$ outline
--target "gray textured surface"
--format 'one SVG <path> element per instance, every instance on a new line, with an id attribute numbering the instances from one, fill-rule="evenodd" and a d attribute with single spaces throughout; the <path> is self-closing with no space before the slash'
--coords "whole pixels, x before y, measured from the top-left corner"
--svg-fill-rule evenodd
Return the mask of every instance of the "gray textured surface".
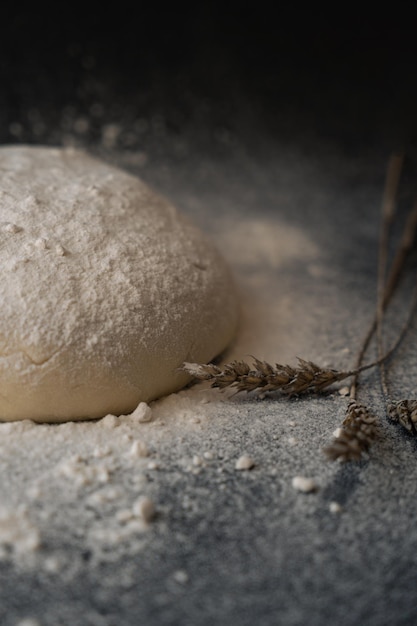
<path id="1" fill-rule="evenodd" d="M 36 445 L 31 448 L 32 429 L 0 431 L 2 442 L 0 499 L 3 507 L 25 504 L 31 521 L 40 532 L 42 546 L 29 557 L 9 551 L 0 562 L 0 624 L 14 626 L 27 617 L 42 626 L 147 624 L 151 626 L 220 624 L 349 625 L 410 624 L 416 622 L 415 575 L 417 560 L 416 442 L 384 419 L 377 374 L 365 376 L 360 398 L 371 403 L 381 416 L 382 437 L 372 450 L 369 460 L 344 466 L 328 464 L 320 451 L 342 419 L 347 401 L 336 392 L 317 398 L 282 400 L 244 396 L 228 398 L 215 394 L 201 406 L 198 387 L 187 390 L 181 399 L 150 425 L 122 425 L 106 432 L 99 424 L 78 425 L 63 457 L 79 452 L 92 466 L 91 453 L 100 430 L 100 445 L 112 445 L 110 485 L 120 489 L 117 499 L 96 507 L 90 502 L 94 492 L 102 488 L 95 482 L 79 488 L 55 472 L 64 450 L 58 427 L 37 427 Z M 336 367 L 349 366 L 370 321 L 374 304 L 379 205 L 388 151 L 343 156 L 339 148 L 320 142 L 246 145 L 236 140 L 216 155 L 204 150 L 192 136 L 183 138 L 188 150 L 179 159 L 172 155 L 169 135 L 148 146 L 146 166 L 139 167 L 122 151 L 112 151 L 111 160 L 139 174 L 176 203 L 219 243 L 233 268 L 242 293 L 243 317 L 241 332 L 231 354 L 294 362 L 296 355 Z M 144 485 L 158 506 L 159 516 L 148 529 L 111 543 L 90 538 L 90 528 L 113 528 L 117 510 L 130 505 Z M 399 395 L 412 395 L 417 369 L 415 324 L 389 371 Z M 128 436 L 146 439 L 160 468 L 155 472 L 126 460 Z M 393 338 L 410 293 L 406 285 L 393 305 L 388 334 Z M 315 478 L 320 490 L 304 495 L 292 489 L 291 479 L 300 474 Z M 234 462 L 245 451 L 257 461 L 251 472 L 236 472 Z M 275 257 L 268 233 L 280 233 L 284 253 Z M 212 451 L 197 473 L 190 469 L 191 458 Z M 328 511 L 332 500 L 343 505 L 340 514 Z M 41 495 L 31 499 L 28 488 L 37 484 Z M 59 560 L 57 571 L 51 573 L 51 557 Z M 237 258 L 231 252 L 246 247 Z"/>

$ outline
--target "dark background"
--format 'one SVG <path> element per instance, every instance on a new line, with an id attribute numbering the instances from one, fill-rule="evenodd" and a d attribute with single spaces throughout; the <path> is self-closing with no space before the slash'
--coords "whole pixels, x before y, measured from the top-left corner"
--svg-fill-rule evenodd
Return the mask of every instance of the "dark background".
<path id="1" fill-rule="evenodd" d="M 416 114 L 417 94 L 415 75 L 416 46 L 411 17 L 378 9 L 378 15 L 339 8 L 332 13 L 319 10 L 275 7 L 274 11 L 256 2 L 248 7 L 205 2 L 188 7 L 176 4 L 167 8 L 159 3 L 137 3 L 135 12 L 121 5 L 111 9 L 103 5 L 96 12 L 59 6 L 47 11 L 28 9 L 15 10 L 5 18 L 1 40 L 0 75 L 0 142 L 62 143 L 63 134 L 74 132 L 73 122 L 81 116 L 89 119 L 87 131 L 81 124 L 80 141 L 92 145 L 101 141 L 103 124 L 118 122 L 132 131 L 125 147 L 131 150 L 143 143 L 162 121 L 165 131 L 174 135 L 190 131 L 209 145 L 215 143 L 219 128 L 253 143 L 265 136 L 278 140 L 297 139 L 310 145 L 323 138 L 339 145 L 343 151 L 364 151 L 380 146 L 388 149 L 401 145 L 413 152 L 417 134 Z"/>

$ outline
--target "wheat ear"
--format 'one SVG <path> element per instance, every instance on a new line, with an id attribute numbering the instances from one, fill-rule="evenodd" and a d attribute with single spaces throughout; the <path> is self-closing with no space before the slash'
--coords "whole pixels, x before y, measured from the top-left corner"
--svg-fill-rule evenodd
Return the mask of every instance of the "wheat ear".
<path id="1" fill-rule="evenodd" d="M 279 364 L 272 365 L 253 357 L 252 367 L 244 361 L 234 361 L 221 367 L 211 364 L 184 363 L 181 369 L 189 374 L 195 379 L 211 381 L 211 386 L 221 389 L 232 387 L 238 392 L 244 391 L 249 392 L 257 390 L 266 391 L 278 391 L 284 395 L 297 395 L 307 393 L 320 393 L 331 385 L 377 365 L 379 361 L 374 362 L 364 366 L 357 370 L 345 371 L 321 367 L 313 362 L 298 358 L 298 367 Z"/>
<path id="2" fill-rule="evenodd" d="M 379 432 L 377 424 L 377 417 L 364 405 L 354 400 L 350 400 L 344 420 L 339 434 L 330 445 L 323 450 L 329 460 L 351 461 L 356 461 L 362 458 L 363 453 L 367 452 L 374 441 L 378 436 Z"/>
<path id="3" fill-rule="evenodd" d="M 415 436 L 417 436 L 417 400 L 403 399 L 398 401 L 390 401 L 387 406 L 387 412 L 390 419 L 398 423 Z"/>

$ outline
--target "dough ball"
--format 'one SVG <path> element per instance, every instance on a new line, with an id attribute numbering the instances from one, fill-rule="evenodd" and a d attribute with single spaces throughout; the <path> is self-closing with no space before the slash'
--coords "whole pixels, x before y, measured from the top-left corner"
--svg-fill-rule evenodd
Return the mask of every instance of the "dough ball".
<path id="1" fill-rule="evenodd" d="M 207 362 L 223 350 L 233 337 L 237 320 L 237 300 L 229 271 L 213 245 L 168 202 L 152 191 L 139 179 L 77 151 L 40 147 L 13 146 L 0 148 L 0 420 L 28 419 L 54 422 L 102 417 L 108 413 L 119 414 L 131 412 L 141 401 L 148 401 L 181 388 L 189 378 L 177 370 L 184 361 Z"/>

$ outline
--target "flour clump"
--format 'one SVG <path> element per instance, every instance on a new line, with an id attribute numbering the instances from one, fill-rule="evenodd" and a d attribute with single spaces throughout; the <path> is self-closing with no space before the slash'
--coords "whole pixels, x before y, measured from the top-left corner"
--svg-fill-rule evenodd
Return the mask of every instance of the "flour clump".
<path id="1" fill-rule="evenodd" d="M 0 421 L 27 419 L 50 422 L 103 417 L 107 414 L 129 414 L 137 405 L 179 389 L 189 380 L 179 369 L 183 362 L 206 362 L 222 351 L 233 337 L 237 320 L 237 302 L 232 280 L 226 265 L 212 244 L 168 202 L 135 177 L 77 151 L 42 147 L 11 146 L 0 148 L 0 266 L 3 274 L 0 283 Z"/>

